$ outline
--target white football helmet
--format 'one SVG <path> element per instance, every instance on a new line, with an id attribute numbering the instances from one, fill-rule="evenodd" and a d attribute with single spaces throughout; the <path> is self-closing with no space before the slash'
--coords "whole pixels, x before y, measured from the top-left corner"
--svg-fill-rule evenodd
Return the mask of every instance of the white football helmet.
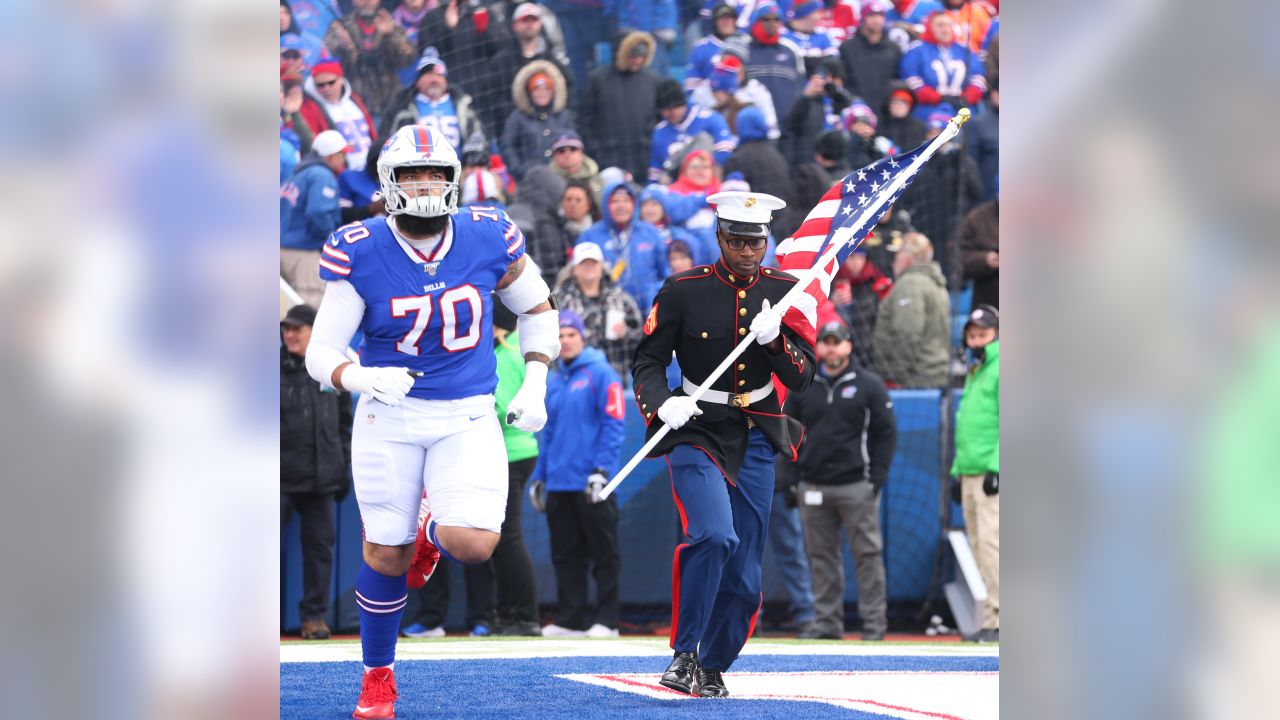
<path id="1" fill-rule="evenodd" d="M 436 129 L 411 124 L 399 129 L 386 142 L 376 165 L 387 215 L 407 214 L 426 217 L 457 213 L 461 166 L 455 150 L 450 142 Z M 448 181 L 399 183 L 397 176 L 399 169 L 406 167 L 436 167 L 445 169 Z"/>

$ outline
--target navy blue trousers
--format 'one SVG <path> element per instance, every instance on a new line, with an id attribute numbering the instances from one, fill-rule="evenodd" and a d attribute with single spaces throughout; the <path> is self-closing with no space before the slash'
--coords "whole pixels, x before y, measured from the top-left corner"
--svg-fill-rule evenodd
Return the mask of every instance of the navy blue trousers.
<path id="1" fill-rule="evenodd" d="M 754 628 L 762 602 L 761 585 L 761 563 L 774 491 L 774 448 L 757 428 L 750 430 L 746 455 L 735 488 L 703 450 L 688 444 L 677 445 L 668 455 L 675 498 L 685 538 L 675 551 L 673 563 L 673 619 L 670 644 L 676 652 L 697 652 L 701 663 L 707 668 L 724 671 L 735 661 Z"/>

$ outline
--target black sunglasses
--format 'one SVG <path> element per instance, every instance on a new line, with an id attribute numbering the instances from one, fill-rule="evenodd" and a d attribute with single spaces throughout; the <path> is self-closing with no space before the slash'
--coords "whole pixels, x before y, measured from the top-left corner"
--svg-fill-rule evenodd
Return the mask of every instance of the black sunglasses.
<path id="1" fill-rule="evenodd" d="M 765 248 L 767 244 L 767 237 L 752 237 L 748 238 L 742 237 L 725 237 L 724 242 L 729 248 L 736 251 L 740 251 L 749 245 L 754 250 L 759 250 Z"/>

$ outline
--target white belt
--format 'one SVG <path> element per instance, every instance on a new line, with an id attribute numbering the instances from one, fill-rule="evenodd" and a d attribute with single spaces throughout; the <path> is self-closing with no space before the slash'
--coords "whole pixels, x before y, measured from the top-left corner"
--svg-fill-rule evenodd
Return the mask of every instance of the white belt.
<path id="1" fill-rule="evenodd" d="M 767 398 L 774 390 L 773 384 L 770 380 L 766 385 L 746 393 L 730 393 L 722 391 L 708 390 L 702 395 L 701 400 L 713 403 L 728 405 L 734 407 L 743 408 Z M 682 378 L 683 388 L 687 394 L 691 396 L 695 393 L 699 386 L 693 383 L 686 378 Z"/>

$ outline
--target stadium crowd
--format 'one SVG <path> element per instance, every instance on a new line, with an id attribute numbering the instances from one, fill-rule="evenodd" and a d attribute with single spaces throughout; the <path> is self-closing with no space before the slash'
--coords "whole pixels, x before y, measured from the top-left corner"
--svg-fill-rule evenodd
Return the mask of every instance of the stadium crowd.
<path id="1" fill-rule="evenodd" d="M 732 189 L 769 193 L 788 202 L 771 226 L 770 251 L 799 227 L 820 196 L 846 174 L 887 155 L 904 152 L 937 135 L 961 107 L 974 115 L 959 137 L 945 144 L 836 276 L 821 324 L 839 323 L 819 352 L 848 340 L 851 365 L 890 388 L 959 388 L 967 375 L 960 333 L 972 306 L 998 307 L 999 0 L 548 0 L 544 3 L 470 0 L 280 0 L 280 98 L 281 278 L 314 309 L 325 291 L 316 271 L 326 237 L 345 224 L 384 213 L 376 165 L 384 140 L 407 124 L 434 128 L 452 143 L 463 163 L 459 204 L 504 209 L 527 238 L 527 247 L 582 342 L 562 365 L 581 357 L 609 366 L 625 387 L 631 383 L 630 363 L 652 300 L 667 275 L 718 259 L 711 194 Z M 815 637 L 838 632 L 830 607 L 834 570 L 823 571 L 818 628 L 806 577 L 788 582 L 796 628 Z M 617 631 L 615 610 L 557 619 L 558 632 Z M 585 589 L 586 556 L 607 565 L 617 556 L 583 541 L 581 576 L 560 586 Z M 328 635 L 313 592 L 303 618 L 312 636 Z M 797 523 L 792 541 L 774 544 L 795 563 L 806 561 Z M 297 369 L 296 346 L 282 351 L 286 368 Z M 530 615 L 522 610 L 514 627 L 528 635 Z M 520 477 L 545 478 L 529 459 Z M 305 499 L 301 480 L 291 486 L 294 506 Z M 888 457 L 876 459 L 875 476 L 882 485 Z M 308 562 L 308 576 L 320 583 L 324 568 Z M 301 428 L 290 436 L 312 443 L 316 433 Z M 552 491 L 547 519 L 564 507 Z M 805 510 L 804 531 L 813 538 L 812 514 Z M 587 508 L 597 502 L 583 476 Z M 307 316 L 294 313 L 288 326 L 297 328 Z M 334 493 L 328 478 L 316 492 Z M 302 459 L 314 475 L 318 460 Z"/>

